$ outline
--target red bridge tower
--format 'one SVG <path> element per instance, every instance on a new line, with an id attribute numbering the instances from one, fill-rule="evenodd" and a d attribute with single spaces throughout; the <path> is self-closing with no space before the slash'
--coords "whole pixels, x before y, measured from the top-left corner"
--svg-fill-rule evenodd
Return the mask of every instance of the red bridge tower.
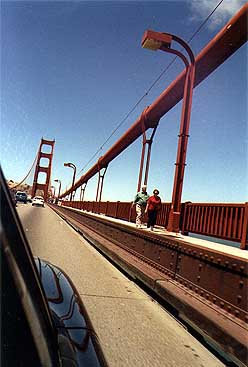
<path id="1" fill-rule="evenodd" d="M 34 197 L 36 193 L 37 190 L 43 190 L 44 194 L 44 200 L 46 200 L 48 195 L 48 190 L 50 182 L 51 170 L 52 164 L 53 152 L 55 141 L 55 140 L 52 141 L 46 140 L 42 138 L 41 141 L 38 153 L 36 166 L 35 171 L 33 184 L 32 189 L 32 197 Z M 46 178 L 45 183 L 41 184 L 42 183 L 38 183 L 38 177 L 40 172 L 46 173 Z M 47 158 L 49 161 L 47 166 L 46 167 L 40 166 L 40 160 L 43 158 Z M 42 147 L 46 145 L 51 146 L 51 150 L 50 153 L 46 153 L 42 152 Z"/>

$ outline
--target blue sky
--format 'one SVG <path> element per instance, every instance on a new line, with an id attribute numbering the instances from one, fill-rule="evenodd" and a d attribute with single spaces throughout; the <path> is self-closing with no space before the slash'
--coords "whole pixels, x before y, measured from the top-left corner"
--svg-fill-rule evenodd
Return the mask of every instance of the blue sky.
<path id="1" fill-rule="evenodd" d="M 80 1 L 68 2 L 6 1 L 1 3 L 1 152 L 1 163 L 6 179 L 21 180 L 29 170 L 35 157 L 42 137 L 56 140 L 53 163 L 52 179 L 61 179 L 63 192 L 71 184 L 72 170 L 63 166 L 63 162 L 73 162 L 80 171 L 166 67 L 172 59 L 173 55 L 141 49 L 141 41 L 144 30 L 149 29 L 176 34 L 187 41 L 219 1 L 194 1 L 149 1 L 110 2 Z M 194 90 L 189 141 L 182 200 L 196 202 L 243 202 L 248 200 L 247 173 L 247 45 L 245 45 L 230 58 Z M 161 119 L 153 143 L 148 191 L 158 188 L 163 201 L 171 201 L 181 109 L 180 102 Z M 141 149 L 141 137 L 110 164 L 105 177 L 102 200 L 112 200 L 131 201 L 136 191 Z M 87 171 L 134 122 L 147 105 L 152 103 L 184 68 L 179 59 L 169 69 L 81 174 Z M 207 23 L 192 41 L 190 45 L 196 56 L 246 1 L 224 0 Z M 95 200 L 97 176 L 89 181 L 85 195 L 85 200 Z"/>

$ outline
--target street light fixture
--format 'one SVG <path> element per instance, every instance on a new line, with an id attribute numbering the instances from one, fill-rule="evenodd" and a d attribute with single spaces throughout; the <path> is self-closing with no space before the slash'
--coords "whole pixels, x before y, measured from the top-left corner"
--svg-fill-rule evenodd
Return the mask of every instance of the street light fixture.
<path id="1" fill-rule="evenodd" d="M 166 52 L 174 54 L 180 57 L 184 63 L 186 68 L 185 77 L 183 101 L 180 126 L 180 130 L 178 144 L 177 156 L 175 172 L 173 190 L 172 201 L 167 229 L 168 231 L 179 232 L 180 211 L 182 191 L 186 158 L 187 144 L 188 143 L 190 118 L 195 72 L 195 60 L 193 52 L 186 42 L 180 38 L 172 34 L 156 32 L 147 29 L 142 39 L 142 47 L 150 49 L 155 51 L 159 49 Z M 178 42 L 187 52 L 189 59 L 179 51 L 171 48 L 172 41 Z"/>
<path id="2" fill-rule="evenodd" d="M 156 50 L 161 49 L 159 48 L 163 46 L 169 48 L 170 48 L 172 40 L 172 35 L 164 33 L 156 32 L 151 30 L 147 30 L 144 34 L 143 38 L 142 39 L 142 47 L 145 48 L 156 51 Z"/>
<path id="3" fill-rule="evenodd" d="M 76 167 L 73 163 L 69 162 L 68 163 L 64 163 L 64 166 L 67 167 L 73 168 L 74 172 L 73 171 L 72 186 L 72 190 L 74 186 L 76 173 Z M 73 193 L 73 189 L 71 193 L 70 196 L 70 201 L 72 201 Z"/>
<path id="4" fill-rule="evenodd" d="M 54 181 L 59 183 L 59 187 L 58 198 L 60 197 L 61 185 L 61 181 L 59 179 L 55 179 Z"/>

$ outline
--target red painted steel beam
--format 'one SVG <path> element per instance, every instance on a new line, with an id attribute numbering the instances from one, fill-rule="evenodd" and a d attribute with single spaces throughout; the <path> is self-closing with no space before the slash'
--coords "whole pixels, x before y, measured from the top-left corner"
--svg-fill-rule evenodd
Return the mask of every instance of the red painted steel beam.
<path id="1" fill-rule="evenodd" d="M 185 69 L 169 86 L 138 118 L 134 123 L 110 149 L 99 159 L 97 163 L 93 166 L 75 183 L 73 191 L 85 183 L 97 173 L 100 167 L 104 168 L 138 138 L 142 135 L 143 131 L 156 126 L 160 118 L 164 115 L 180 101 L 183 97 L 183 92 L 185 77 Z M 244 44 L 247 40 L 247 30 L 248 8 L 248 4 L 245 4 L 240 10 L 221 30 L 196 57 L 196 66 L 194 87 L 198 85 L 224 62 Z M 72 190 L 72 188 L 61 195 L 63 197 L 69 194 Z"/>

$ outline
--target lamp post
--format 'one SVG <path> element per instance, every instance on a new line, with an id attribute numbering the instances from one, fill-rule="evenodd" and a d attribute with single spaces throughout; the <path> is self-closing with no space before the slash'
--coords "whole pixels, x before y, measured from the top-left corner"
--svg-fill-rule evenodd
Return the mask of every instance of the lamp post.
<path id="1" fill-rule="evenodd" d="M 76 171 L 76 167 L 73 163 L 69 162 L 68 163 L 64 163 L 64 166 L 67 167 L 73 168 L 74 172 L 73 173 L 72 184 L 72 188 L 73 188 L 75 181 Z M 70 195 L 70 201 L 72 201 L 73 193 L 73 189 Z"/>
<path id="2" fill-rule="evenodd" d="M 54 181 L 59 183 L 59 187 L 58 198 L 60 197 L 61 185 L 61 181 L 59 179 L 55 179 Z"/>
<path id="3" fill-rule="evenodd" d="M 150 49 L 155 51 L 159 49 L 160 50 L 177 55 L 181 58 L 185 65 L 186 69 L 184 87 L 183 103 L 182 107 L 179 137 L 175 172 L 173 189 L 172 202 L 169 215 L 169 220 L 167 228 L 168 231 L 179 232 L 180 211 L 182 191 L 186 158 L 187 144 L 188 143 L 190 119 L 195 72 L 195 60 L 193 52 L 186 42 L 180 38 L 172 34 L 156 32 L 149 30 L 147 30 L 144 34 L 142 41 L 142 47 Z M 181 52 L 171 48 L 172 41 L 175 41 L 181 45 L 187 52 L 189 59 L 182 54 Z"/>
<path id="4" fill-rule="evenodd" d="M 51 186 L 50 188 L 51 188 L 52 197 L 55 197 L 55 186 Z"/>

